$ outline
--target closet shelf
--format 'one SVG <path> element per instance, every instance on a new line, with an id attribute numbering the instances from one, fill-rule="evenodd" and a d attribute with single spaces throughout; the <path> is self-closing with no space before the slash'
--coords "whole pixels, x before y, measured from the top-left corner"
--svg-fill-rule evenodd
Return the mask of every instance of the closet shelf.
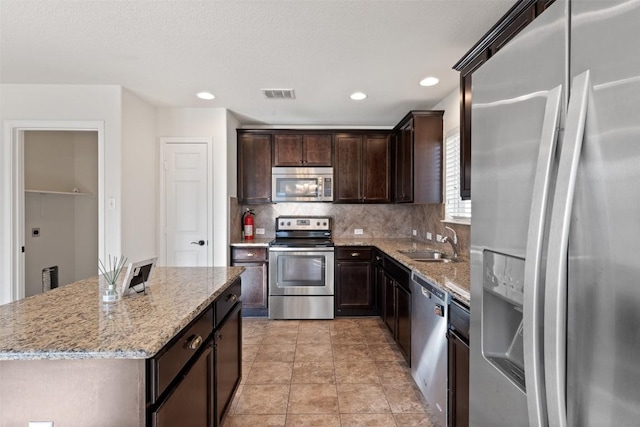
<path id="1" fill-rule="evenodd" d="M 93 193 L 73 192 L 56 191 L 44 190 L 27 189 L 26 188 L 25 193 L 33 193 L 46 194 L 61 195 L 82 196 L 93 196 Z"/>

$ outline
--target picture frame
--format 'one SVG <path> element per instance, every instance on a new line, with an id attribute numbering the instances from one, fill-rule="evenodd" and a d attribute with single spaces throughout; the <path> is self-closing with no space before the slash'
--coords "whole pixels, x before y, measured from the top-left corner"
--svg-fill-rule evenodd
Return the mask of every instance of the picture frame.
<path id="1" fill-rule="evenodd" d="M 153 257 L 148 259 L 129 264 L 122 286 L 122 290 L 121 294 L 123 297 L 127 295 L 139 293 L 144 293 L 146 289 L 146 284 L 152 277 L 157 261 L 157 257 Z"/>

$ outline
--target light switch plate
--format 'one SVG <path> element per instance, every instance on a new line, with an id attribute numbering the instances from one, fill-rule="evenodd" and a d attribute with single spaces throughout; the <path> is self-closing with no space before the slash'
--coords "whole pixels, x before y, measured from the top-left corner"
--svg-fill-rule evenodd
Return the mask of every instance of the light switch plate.
<path id="1" fill-rule="evenodd" d="M 428 240 L 432 240 L 433 237 L 431 232 L 427 232 L 426 235 L 426 239 Z"/>
<path id="2" fill-rule="evenodd" d="M 363 233 L 363 229 L 354 229 L 354 234 L 357 235 L 362 235 Z"/>
<path id="3" fill-rule="evenodd" d="M 412 230 L 412 234 L 413 236 L 417 236 L 417 230 Z"/>
<path id="4" fill-rule="evenodd" d="M 437 242 L 441 242 L 443 237 L 442 235 L 438 234 L 436 234 L 436 240 Z"/>

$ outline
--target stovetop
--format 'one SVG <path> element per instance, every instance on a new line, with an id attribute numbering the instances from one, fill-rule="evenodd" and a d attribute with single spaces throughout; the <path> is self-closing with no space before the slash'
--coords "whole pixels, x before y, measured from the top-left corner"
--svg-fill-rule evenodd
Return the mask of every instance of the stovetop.
<path id="1" fill-rule="evenodd" d="M 276 247 L 334 247 L 331 237 L 331 217 L 303 216 L 283 216 L 276 218 L 276 239 L 271 242 L 269 246 Z"/>

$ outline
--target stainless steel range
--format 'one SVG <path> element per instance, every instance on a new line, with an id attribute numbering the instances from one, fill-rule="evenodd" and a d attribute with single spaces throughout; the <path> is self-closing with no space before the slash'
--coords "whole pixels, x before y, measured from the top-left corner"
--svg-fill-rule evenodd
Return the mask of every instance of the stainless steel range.
<path id="1" fill-rule="evenodd" d="M 276 239 L 270 243 L 269 254 L 269 319 L 334 319 L 334 246 L 331 236 L 331 217 L 310 217 L 288 216 L 276 218 Z"/>

